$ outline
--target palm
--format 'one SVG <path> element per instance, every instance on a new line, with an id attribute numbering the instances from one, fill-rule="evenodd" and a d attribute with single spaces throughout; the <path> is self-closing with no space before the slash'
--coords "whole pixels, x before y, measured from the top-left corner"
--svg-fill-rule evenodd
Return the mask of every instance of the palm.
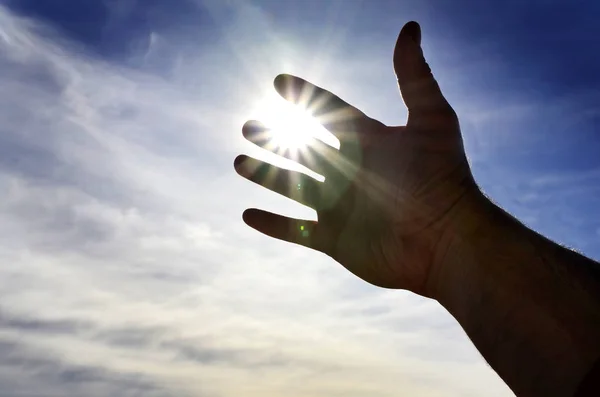
<path id="1" fill-rule="evenodd" d="M 249 210 L 243 215 L 248 224 L 270 236 L 305 245 L 328 254 L 356 275 L 373 284 L 385 287 L 404 288 L 423 293 L 445 216 L 470 185 L 471 179 L 456 118 L 452 110 L 443 98 L 420 53 L 420 47 L 401 33 L 396 50 L 395 65 L 402 93 L 409 110 L 409 120 L 406 127 L 388 127 L 367 116 L 328 92 L 294 76 L 278 76 L 275 86 L 286 99 L 308 106 L 325 127 L 340 139 L 340 151 L 336 150 L 320 141 L 314 140 L 303 155 L 291 158 L 325 176 L 325 184 L 299 173 L 276 169 L 271 165 L 243 156 L 236 158 L 236 169 L 242 176 L 317 210 L 318 222 L 295 220 L 258 210 Z M 252 142 L 264 146 L 263 127 L 255 121 L 244 126 L 244 135 Z"/>

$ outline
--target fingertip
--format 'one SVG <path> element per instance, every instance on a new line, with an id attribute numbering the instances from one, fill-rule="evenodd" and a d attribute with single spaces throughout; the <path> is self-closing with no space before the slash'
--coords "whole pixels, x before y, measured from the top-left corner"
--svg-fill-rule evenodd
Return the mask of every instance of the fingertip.
<path id="1" fill-rule="evenodd" d="M 273 83 L 278 94 L 288 101 L 294 101 L 296 98 L 296 90 L 295 88 L 296 84 L 295 77 L 291 75 L 287 74 L 281 74 L 276 77 Z"/>
<path id="2" fill-rule="evenodd" d="M 280 74 L 275 77 L 274 82 L 274 86 L 276 90 L 279 94 L 285 98 L 287 98 L 287 96 L 292 90 L 295 85 L 297 78 L 294 76 L 287 74 Z"/>
<path id="3" fill-rule="evenodd" d="M 246 131 L 250 132 L 252 131 L 264 129 L 265 127 L 263 123 L 257 120 L 249 120 L 244 123 L 244 124 L 242 128 L 242 131 Z"/>
<path id="4" fill-rule="evenodd" d="M 267 127 L 259 121 L 255 120 L 249 120 L 243 125 L 242 129 L 242 133 L 245 138 L 253 142 L 256 140 L 257 136 L 260 136 L 263 132 L 267 131 Z"/>
<path id="5" fill-rule="evenodd" d="M 304 86 L 307 82 L 297 77 L 292 75 L 286 74 L 279 74 L 274 80 L 274 86 L 277 92 L 285 99 L 290 102 L 295 103 L 302 92 Z"/>
<path id="6" fill-rule="evenodd" d="M 260 217 L 264 212 L 256 208 L 251 208 L 244 210 L 242 214 L 242 220 L 249 226 L 253 228 L 258 230 Z"/>
<path id="7" fill-rule="evenodd" d="M 421 29 L 420 25 L 415 21 L 410 21 L 404 25 L 400 33 L 400 37 L 407 37 L 411 39 L 415 43 L 418 45 L 421 45 L 421 40 L 422 36 Z"/>
<path id="8" fill-rule="evenodd" d="M 243 211 L 242 215 L 242 219 L 246 224 L 250 223 L 248 221 L 248 219 L 252 217 L 252 213 L 254 209 L 250 208 Z"/>
<path id="9" fill-rule="evenodd" d="M 248 158 L 248 156 L 244 155 L 238 155 L 234 160 L 234 168 L 237 170 L 239 170 L 241 166 Z"/>
<path id="10" fill-rule="evenodd" d="M 244 155 L 239 155 L 234 161 L 234 168 L 237 174 L 244 178 L 254 182 L 259 183 L 256 181 L 260 180 L 262 174 L 260 173 L 261 169 L 261 162 L 251 157 Z"/>
<path id="11" fill-rule="evenodd" d="M 292 75 L 286 74 L 280 74 L 276 76 L 274 80 L 274 87 L 277 89 L 281 88 L 279 87 L 284 87 L 291 76 Z"/>

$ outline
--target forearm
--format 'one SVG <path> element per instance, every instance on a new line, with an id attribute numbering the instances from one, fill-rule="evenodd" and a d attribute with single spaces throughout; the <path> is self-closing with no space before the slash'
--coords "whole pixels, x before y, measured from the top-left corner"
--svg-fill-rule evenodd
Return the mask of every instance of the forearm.
<path id="1" fill-rule="evenodd" d="M 433 296 L 456 318 L 483 356 L 518 396 L 572 396 L 581 381 L 600 354 L 600 269 L 597 263 L 550 241 L 529 229 L 483 197 L 468 197 L 469 219 L 455 218 L 449 233 L 441 244 L 438 259 L 442 265 L 436 278 L 442 281 Z"/>

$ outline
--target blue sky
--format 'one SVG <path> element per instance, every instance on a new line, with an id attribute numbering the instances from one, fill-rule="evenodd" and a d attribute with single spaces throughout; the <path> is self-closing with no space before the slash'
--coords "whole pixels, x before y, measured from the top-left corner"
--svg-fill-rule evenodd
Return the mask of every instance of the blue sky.
<path id="1" fill-rule="evenodd" d="M 276 161 L 241 139 L 242 122 L 267 113 L 273 101 L 272 77 L 283 72 L 295 73 L 329 89 L 386 124 L 404 123 L 406 115 L 392 72 L 391 59 L 395 39 L 404 22 L 415 19 L 422 24 L 424 51 L 445 93 L 459 114 L 467 151 L 477 180 L 488 195 L 535 230 L 595 258 L 600 258 L 600 168 L 599 109 L 600 27 L 594 19 L 600 9 L 593 1 L 433 1 L 419 1 L 63 0 L 0 0 L 0 193 L 0 396 L 334 396 L 479 396 L 510 396 L 510 392 L 487 366 L 457 324 L 437 303 L 400 291 L 381 290 L 359 281 L 327 257 L 271 240 L 245 227 L 240 216 L 244 208 L 256 206 L 293 216 L 315 216 L 309 210 L 268 193 L 234 175 L 232 161 L 241 151 Z"/>

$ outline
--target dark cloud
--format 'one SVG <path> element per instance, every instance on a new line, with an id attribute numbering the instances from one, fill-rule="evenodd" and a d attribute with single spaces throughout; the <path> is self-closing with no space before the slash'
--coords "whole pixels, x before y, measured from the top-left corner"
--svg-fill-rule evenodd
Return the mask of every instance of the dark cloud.
<path id="1" fill-rule="evenodd" d="M 167 332 L 165 329 L 153 327 L 143 328 L 130 327 L 128 328 L 122 328 L 105 330 L 101 330 L 95 333 L 94 339 L 115 347 L 134 349 L 146 349 L 155 345 Z"/>
<path id="2" fill-rule="evenodd" d="M 54 396 L 69 397 L 101 397 L 112 396 L 116 397 L 145 396 L 157 397 L 180 396 L 176 393 L 170 392 L 141 374 L 122 372 L 117 373 L 104 368 L 89 366 L 79 366 L 70 364 L 57 357 L 48 354 L 43 351 L 28 347 L 19 342 L 0 340 L 0 397 L 50 397 Z"/>
<path id="3" fill-rule="evenodd" d="M 166 328 L 154 327 L 142 327 L 136 326 L 113 328 L 102 327 L 89 321 L 79 321 L 64 319 L 43 319 L 19 315 L 10 314 L 0 309 L 0 330 L 5 330 L 42 337 L 57 335 L 68 336 L 102 344 L 107 346 L 135 350 L 147 350 L 154 349 L 172 355 L 174 361 L 186 361 L 198 363 L 204 365 L 222 365 L 234 367 L 250 367 L 254 368 L 277 367 L 296 365 L 309 365 L 311 364 L 288 358 L 281 354 L 274 354 L 270 350 L 252 349 L 228 348 L 213 346 L 214 341 L 206 338 L 188 339 L 176 339 Z"/>
<path id="4" fill-rule="evenodd" d="M 188 361 L 197 363 L 206 366 L 214 365 L 226 367 L 251 369 L 256 370 L 265 370 L 279 368 L 302 368 L 308 371 L 318 373 L 336 370 L 342 365 L 326 364 L 318 360 L 304 359 L 288 353 L 278 352 L 272 349 L 219 347 L 211 345 L 208 341 L 180 339 L 176 340 L 168 340 L 161 342 L 160 348 L 172 353 L 175 360 Z"/>
<path id="5" fill-rule="evenodd" d="M 51 334 L 61 334 L 65 335 L 70 334 L 77 334 L 91 329 L 92 325 L 83 321 L 65 320 L 45 320 L 36 318 L 10 315 L 0 309 L 0 329 L 15 331 L 21 333 L 36 333 L 48 335 Z"/>

